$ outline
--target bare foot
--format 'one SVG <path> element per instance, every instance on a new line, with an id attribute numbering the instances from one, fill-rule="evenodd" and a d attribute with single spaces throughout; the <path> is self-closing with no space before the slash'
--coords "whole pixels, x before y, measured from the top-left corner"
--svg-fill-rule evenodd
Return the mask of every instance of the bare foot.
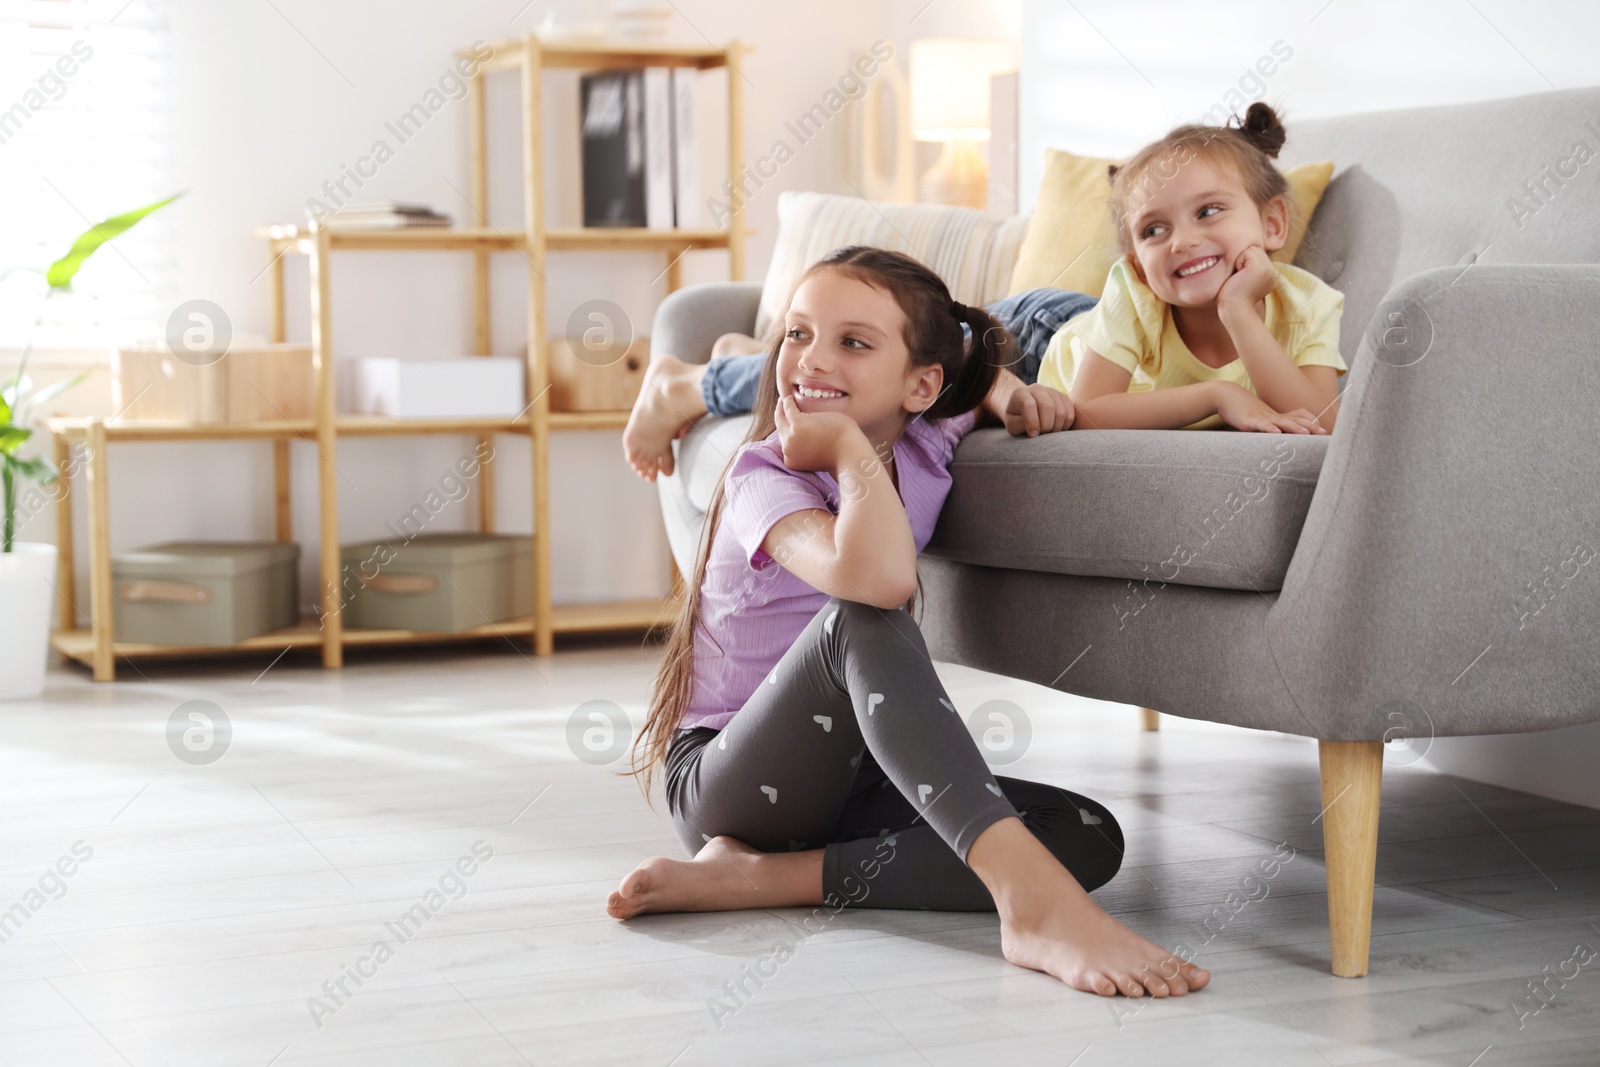
<path id="1" fill-rule="evenodd" d="M 652 856 L 624 878 L 618 890 L 609 895 L 606 911 L 614 918 L 627 919 L 650 912 L 718 911 L 821 903 L 822 850 L 785 853 L 763 853 L 732 837 L 721 836 L 711 839 L 691 861 Z"/>
<path id="2" fill-rule="evenodd" d="M 700 382 L 706 370 L 704 365 L 686 363 L 669 355 L 659 355 L 649 363 L 637 398 L 623 434 L 623 447 L 627 461 L 642 478 L 653 481 L 658 473 L 670 475 L 675 467 L 671 442 L 705 412 L 705 402 L 700 390 Z"/>
<path id="3" fill-rule="evenodd" d="M 1044 850 L 1018 820 L 1007 820 L 992 825 L 974 844 L 967 859 L 990 886 L 1001 918 L 1001 948 L 1007 961 L 1049 974 L 1074 988 L 1106 996 L 1180 996 L 1207 985 L 1210 973 L 1141 937 L 1102 910 L 1063 866 Z"/>
<path id="4" fill-rule="evenodd" d="M 1014 900 L 1002 917 L 1001 942 L 1003 956 L 1013 964 L 1048 973 L 1076 989 L 1106 996 L 1180 996 L 1207 985 L 1210 973 L 1141 937 L 1102 910 L 1074 881 L 1079 900 L 1069 892 L 1027 888 L 1020 894 L 1032 900 Z"/>

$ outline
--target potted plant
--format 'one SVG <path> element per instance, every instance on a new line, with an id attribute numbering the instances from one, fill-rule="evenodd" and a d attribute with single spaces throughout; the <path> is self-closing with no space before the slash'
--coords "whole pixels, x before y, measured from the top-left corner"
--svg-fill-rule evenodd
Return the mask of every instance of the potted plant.
<path id="1" fill-rule="evenodd" d="M 3 524 L 3 549 L 0 553 L 0 700 L 33 696 L 42 691 L 47 653 L 57 551 L 55 545 L 16 541 L 18 494 L 22 485 L 30 481 L 50 485 L 59 475 L 43 457 L 21 455 L 21 449 L 34 433 L 29 422 L 35 408 L 71 388 L 88 376 L 86 371 L 35 390 L 25 371 L 32 344 L 31 336 L 21 355 L 16 373 L 0 390 L 0 483 L 4 483 L 0 519 Z M 80 235 L 66 254 L 41 272 L 30 268 L 13 268 L 4 274 L 24 271 L 42 275 L 46 285 L 34 325 L 41 321 L 46 301 L 67 290 L 80 267 L 100 246 L 132 227 L 145 216 L 175 200 L 175 196 L 105 220 Z"/>

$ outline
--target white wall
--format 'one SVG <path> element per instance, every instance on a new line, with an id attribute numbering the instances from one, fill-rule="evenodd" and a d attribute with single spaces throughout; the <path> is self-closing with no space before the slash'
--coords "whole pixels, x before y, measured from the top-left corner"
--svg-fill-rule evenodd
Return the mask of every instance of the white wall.
<path id="1" fill-rule="evenodd" d="M 1597 83 L 1600 73 L 1593 56 L 1600 39 L 1600 5 L 1572 0 L 1407 0 L 1216 0 L 1200 5 L 1176 0 L 1082 0 L 1070 5 L 1043 0 L 1024 0 L 1020 173 L 1025 208 L 1032 206 L 1046 147 L 1113 156 L 1130 153 L 1181 122 L 1194 120 L 1244 84 L 1244 100 L 1264 98 L 1251 79 L 1251 68 L 1280 41 L 1292 52 L 1263 85 L 1265 100 L 1284 108 L 1291 138 L 1294 119 L 1510 96 Z"/>
<path id="2" fill-rule="evenodd" d="M 1600 83 L 1594 52 L 1600 41 L 1600 5 L 1558 0 L 1433 0 L 1399 3 L 1376 0 L 1217 0 L 1200 6 L 1175 0 L 1080 0 L 1070 6 L 1049 0 L 1025 0 L 1022 31 L 1021 197 L 1025 210 L 1033 206 L 1046 147 L 1111 156 L 1127 154 L 1181 122 L 1195 120 L 1233 92 L 1244 101 L 1263 98 L 1285 110 L 1291 139 L 1295 118 L 1489 99 Z M 1535 734 L 1434 740 L 1426 760 L 1438 770 L 1600 808 L 1600 778 L 1592 770 L 1600 755 L 1600 724 Z M 1292 54 L 1260 83 L 1249 70 L 1279 42 Z"/>

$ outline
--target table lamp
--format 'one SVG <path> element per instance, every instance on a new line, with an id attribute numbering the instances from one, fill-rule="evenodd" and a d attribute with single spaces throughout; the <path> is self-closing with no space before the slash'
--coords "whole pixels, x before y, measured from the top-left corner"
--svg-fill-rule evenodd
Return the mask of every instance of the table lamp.
<path id="1" fill-rule="evenodd" d="M 1016 67 L 1011 46 L 1003 41 L 972 39 L 924 39 L 911 42 L 910 70 L 912 134 L 917 140 L 943 142 L 944 149 L 938 161 L 919 181 L 918 196 L 924 202 L 983 208 L 987 199 L 986 164 L 977 144 L 990 136 L 990 77 Z"/>

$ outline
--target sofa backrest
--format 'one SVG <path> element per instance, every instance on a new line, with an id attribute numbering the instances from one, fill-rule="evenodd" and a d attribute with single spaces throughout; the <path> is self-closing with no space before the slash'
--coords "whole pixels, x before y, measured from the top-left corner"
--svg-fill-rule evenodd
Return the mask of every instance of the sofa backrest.
<path id="1" fill-rule="evenodd" d="M 1351 364 L 1375 309 L 1397 282 L 1427 268 L 1475 263 L 1600 263 L 1600 86 L 1474 103 L 1361 114 L 1297 122 L 1287 115 L 1288 138 L 1280 164 L 1333 159 L 1337 171 L 1313 217 L 1296 263 L 1346 294 L 1340 350 Z"/>
<path id="2" fill-rule="evenodd" d="M 1028 216 L 1007 216 L 952 206 L 871 202 L 859 197 L 806 192 L 782 192 L 778 202 L 778 233 L 757 313 L 755 337 L 764 337 L 774 318 L 782 313 L 795 283 L 805 269 L 832 250 L 845 245 L 863 244 L 905 252 L 926 264 L 945 281 L 956 301 L 981 306 L 1005 296 L 1028 222 Z"/>

